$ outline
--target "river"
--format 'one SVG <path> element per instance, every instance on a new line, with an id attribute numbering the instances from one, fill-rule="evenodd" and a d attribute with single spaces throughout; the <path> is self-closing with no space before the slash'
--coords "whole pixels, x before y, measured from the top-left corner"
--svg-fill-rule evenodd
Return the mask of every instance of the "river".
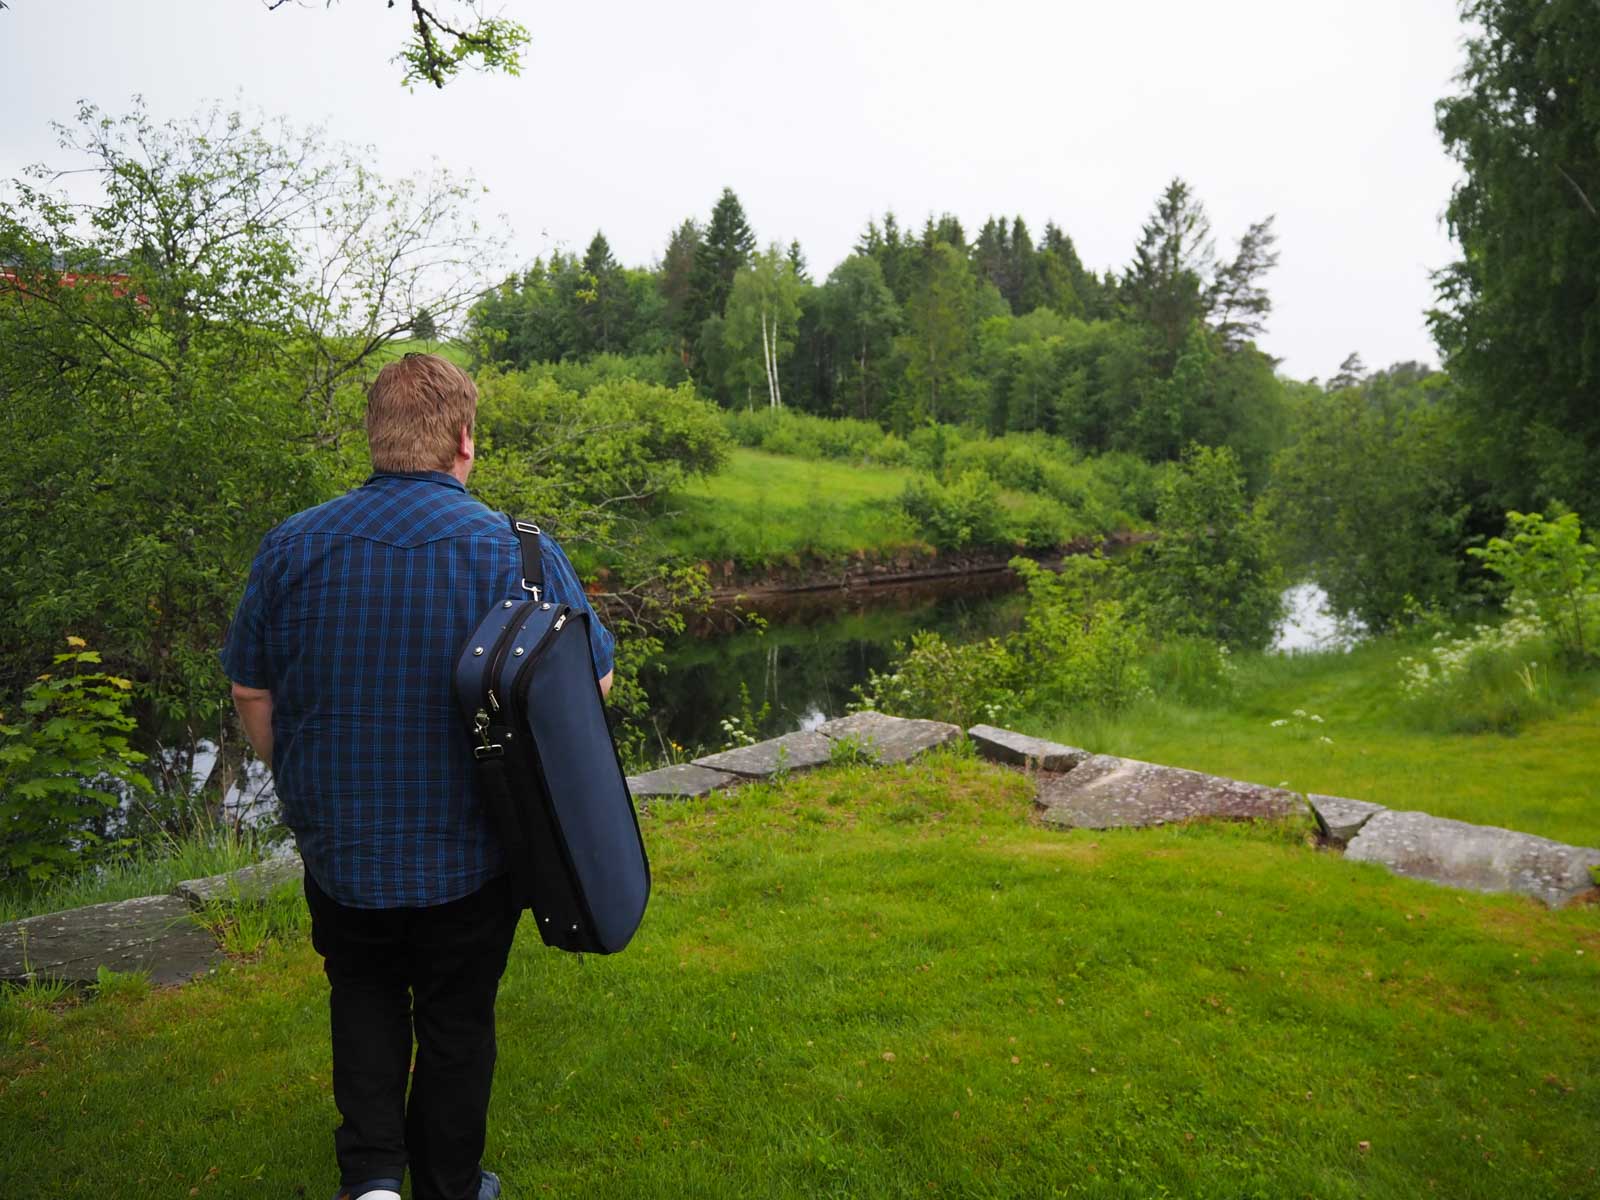
<path id="1" fill-rule="evenodd" d="M 1020 622 L 1024 598 L 1008 586 L 1005 576 L 991 576 L 981 584 L 862 589 L 808 595 L 789 604 L 767 607 L 764 631 L 725 619 L 669 645 L 642 681 L 652 699 L 647 753 L 677 756 L 675 748 L 720 747 L 729 739 L 720 722 L 744 709 L 741 687 L 747 692 L 752 713 L 769 706 L 767 717 L 751 732 L 760 737 L 813 727 L 829 717 L 842 715 L 872 671 L 885 671 L 895 655 L 895 643 L 906 642 L 917 629 L 933 629 L 956 641 L 1006 634 Z M 1337 620 L 1327 611 L 1325 594 L 1314 584 L 1300 584 L 1285 591 L 1285 614 L 1272 645 L 1273 652 L 1288 653 L 1346 649 L 1361 637 L 1361 631 Z"/>

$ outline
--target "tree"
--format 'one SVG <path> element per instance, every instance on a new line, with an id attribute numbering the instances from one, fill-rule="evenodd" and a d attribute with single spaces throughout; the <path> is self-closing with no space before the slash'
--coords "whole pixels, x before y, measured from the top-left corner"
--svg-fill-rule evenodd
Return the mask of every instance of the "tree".
<path id="1" fill-rule="evenodd" d="M 884 281 L 898 302 L 903 305 L 909 296 L 915 278 L 914 239 L 904 235 L 893 212 L 885 212 L 881 232 L 876 222 L 869 220 L 867 228 L 857 242 L 855 252 L 873 259 L 879 265 Z"/>
<path id="2" fill-rule="evenodd" d="M 1162 477 L 1157 506 L 1158 539 L 1142 550 L 1137 566 L 1138 590 L 1149 628 L 1160 636 L 1197 636 L 1215 640 L 1236 649 L 1262 649 L 1269 643 L 1282 612 L 1282 576 L 1272 552 L 1271 535 L 1262 505 L 1248 502 L 1238 460 L 1228 447 L 1209 448 L 1196 445 L 1187 449 L 1177 470 Z"/>
<path id="3" fill-rule="evenodd" d="M 901 322 L 901 312 L 876 260 L 859 252 L 848 257 L 835 268 L 823 288 L 823 320 L 826 328 L 850 360 L 854 377 L 849 386 L 860 417 L 865 420 L 881 410 L 883 397 L 878 365 L 886 358 L 893 338 Z"/>
<path id="4" fill-rule="evenodd" d="M 1335 612 L 1355 614 L 1371 628 L 1388 628 L 1403 616 L 1409 597 L 1421 603 L 1448 603 L 1461 587 L 1462 550 L 1474 531 L 1475 489 L 1463 460 L 1460 419 L 1446 398 L 1447 380 L 1438 375 L 1400 387 L 1384 387 L 1382 378 L 1330 394 L 1303 386 L 1295 402 L 1293 441 L 1273 459 L 1270 500 L 1286 560 L 1322 585 Z"/>
<path id="5" fill-rule="evenodd" d="M 616 261 L 602 232 L 597 231 L 586 250 L 582 263 L 582 275 L 575 296 L 577 303 L 577 322 L 584 335 L 578 352 L 585 356 L 600 353 L 618 352 L 626 348 L 632 307 L 632 298 L 625 274 Z"/>
<path id="6" fill-rule="evenodd" d="M 920 265 L 920 276 L 906 306 L 907 335 L 903 340 L 907 357 L 907 384 L 913 394 L 911 414 L 917 424 L 923 419 L 942 421 L 956 415 L 953 408 L 956 381 L 962 376 L 973 328 L 974 282 L 965 255 L 955 246 L 939 239 L 924 245 Z"/>
<path id="7" fill-rule="evenodd" d="M 425 341 L 433 341 L 437 339 L 438 333 L 437 325 L 432 315 L 427 308 L 420 308 L 413 316 L 410 323 L 410 332 L 413 338 Z"/>
<path id="8" fill-rule="evenodd" d="M 695 329 L 709 316 L 724 316 L 735 275 L 748 264 L 755 250 L 755 239 L 738 198 L 730 188 L 725 188 L 713 209 L 702 240 L 696 250 L 691 280 L 691 303 L 686 306 L 686 316 Z"/>
<path id="9" fill-rule="evenodd" d="M 1157 332 L 1163 371 L 1170 370 L 1193 322 L 1205 316 L 1204 292 L 1215 259 L 1210 223 L 1203 206 L 1182 179 L 1174 178 L 1160 197 L 1154 213 L 1144 226 L 1134 259 L 1125 276 L 1122 289 L 1130 312 Z"/>
<path id="10" fill-rule="evenodd" d="M 0 575 L 0 692 L 11 691 L 42 668 L 41 656 L 66 632 L 92 638 L 110 670 L 133 681 L 141 748 L 166 747 L 152 767 L 181 779 L 202 736 L 222 745 L 211 793 L 217 799 L 240 759 L 215 650 L 261 533 L 278 519 L 329 496 L 364 473 L 360 420 L 364 379 L 421 311 L 448 320 L 476 293 L 496 247 L 476 233 L 465 207 L 470 190 L 443 177 L 387 183 L 359 159 L 284 125 L 266 126 L 217 109 L 188 120 L 157 123 L 140 107 L 118 119 L 85 105 L 59 139 L 78 181 L 75 201 L 56 193 L 48 169 L 14 185 L 14 202 L 0 209 L 0 260 L 11 265 L 0 295 L 0 473 L 7 499 L 0 507 L 0 551 L 14 568 Z"/>
<path id="11" fill-rule="evenodd" d="M 1213 379 L 1216 362 L 1211 333 L 1200 319 L 1192 321 L 1169 375 L 1150 389 L 1132 420 L 1132 448 L 1150 460 L 1175 460 L 1186 446 L 1196 438 L 1205 410 L 1214 406 Z"/>
<path id="12" fill-rule="evenodd" d="M 465 67 L 485 72 L 501 71 L 513 76 L 520 75 L 522 51 L 531 39 L 526 27 L 503 17 L 485 15 L 481 0 L 449 0 L 465 17 L 441 16 L 438 3 L 425 4 L 420 0 L 409 0 L 411 36 L 393 60 L 406 66 L 401 83 L 408 87 L 421 81 L 441 88 Z M 288 5 L 292 0 L 265 0 L 269 12 Z M 396 0 L 389 0 L 388 7 L 394 8 Z M 328 8 L 338 0 L 327 0 Z"/>
<path id="13" fill-rule="evenodd" d="M 794 239 L 790 242 L 787 252 L 787 259 L 796 279 L 806 285 L 811 282 L 806 259 L 798 239 Z"/>
<path id="14" fill-rule="evenodd" d="M 1276 235 L 1273 229 L 1274 217 L 1269 215 L 1265 220 L 1250 225 L 1241 240 L 1235 258 L 1217 270 L 1204 301 L 1224 348 L 1236 349 L 1260 335 L 1271 310 L 1271 300 L 1261 283 L 1262 277 L 1277 264 L 1279 255 L 1274 249 Z"/>
<path id="15" fill-rule="evenodd" d="M 679 332 L 679 356 L 687 363 L 692 335 L 693 273 L 695 261 L 702 242 L 701 227 L 692 219 L 686 219 L 671 235 L 657 274 L 659 290 L 665 302 L 663 320 L 667 327 Z"/>
<path id="16" fill-rule="evenodd" d="M 752 387 L 756 379 L 765 379 L 771 409 L 783 407 L 778 362 L 793 346 L 802 285 L 784 251 L 774 242 L 765 253 L 756 255 L 749 268 L 737 274 L 727 306 L 723 336 L 729 351 L 741 362 L 751 365 L 758 344 L 762 355 L 759 373 L 747 367 L 747 379 Z"/>
<path id="17" fill-rule="evenodd" d="M 1440 302 L 1430 318 L 1435 337 L 1483 443 L 1482 468 L 1496 485 L 1500 507 L 1526 510 L 1564 499 L 1593 523 L 1600 517 L 1600 315 L 1600 79 L 1593 54 L 1600 41 L 1600 8 L 1581 0 L 1464 0 L 1461 11 L 1471 30 L 1461 92 L 1437 104 L 1437 124 L 1447 149 L 1465 171 L 1445 213 L 1463 256 L 1436 276 Z"/>

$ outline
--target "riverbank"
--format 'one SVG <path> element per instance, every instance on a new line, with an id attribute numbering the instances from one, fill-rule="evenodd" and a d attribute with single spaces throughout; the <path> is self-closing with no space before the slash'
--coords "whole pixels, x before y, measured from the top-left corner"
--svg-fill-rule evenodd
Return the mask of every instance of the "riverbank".
<path id="1" fill-rule="evenodd" d="M 736 560 L 705 564 L 712 583 L 713 604 L 759 609 L 813 593 L 908 589 L 941 594 L 969 587 L 978 592 L 1012 590 L 1022 582 L 1008 564 L 1019 555 L 1025 555 L 1054 570 L 1068 557 L 1100 551 L 1112 555 L 1155 537 L 1151 532 L 1118 531 L 1104 536 L 1087 534 L 1049 552 L 1027 551 L 1020 547 L 982 549 L 943 553 L 923 544 L 879 550 L 859 549 L 842 559 L 817 559 L 790 565 L 777 564 L 758 571 L 741 571 Z"/>

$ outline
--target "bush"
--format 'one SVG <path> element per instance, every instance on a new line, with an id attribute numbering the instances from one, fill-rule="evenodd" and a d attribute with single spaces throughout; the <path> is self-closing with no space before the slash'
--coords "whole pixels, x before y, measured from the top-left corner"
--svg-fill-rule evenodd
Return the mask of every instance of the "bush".
<path id="1" fill-rule="evenodd" d="M 1539 513 L 1525 514 L 1513 511 L 1506 514 L 1511 539 L 1492 537 L 1486 547 L 1467 550 L 1511 587 L 1512 605 L 1535 613 L 1559 653 L 1579 662 L 1600 652 L 1600 548 L 1583 540 L 1579 516 L 1570 512 L 1560 513 L 1552 520 Z"/>
<path id="2" fill-rule="evenodd" d="M 963 724 L 1001 721 L 1020 710 L 1052 715 L 1070 710 L 1115 711 L 1148 690 L 1148 677 L 1138 660 L 1144 649 L 1144 628 L 1126 615 L 1122 603 L 1110 595 L 1111 563 L 1099 556 L 1071 558 L 1061 572 L 1051 572 L 1022 557 L 1010 562 L 1027 584 L 1027 606 L 1022 629 L 1006 638 L 953 646 L 934 632 L 918 632 L 887 674 L 871 673 L 866 687 L 857 689 L 863 706 L 902 716 L 928 717 Z"/>
<path id="3" fill-rule="evenodd" d="M 1148 676 L 1139 663 L 1144 641 L 1144 627 L 1128 615 L 1122 602 L 1108 595 L 1109 563 L 1098 555 L 1070 558 L 1059 573 L 1048 571 L 1026 558 L 1013 559 L 1011 566 L 1024 578 L 1029 602 L 1022 630 L 1007 641 L 1007 647 L 1018 666 L 1018 689 L 1029 710 L 1052 714 L 1082 708 L 1114 712 L 1148 689 Z"/>
<path id="4" fill-rule="evenodd" d="M 898 499 L 900 506 L 924 538 L 940 550 L 959 550 L 975 545 L 995 545 L 1002 541 L 1005 523 L 999 501 L 999 489 L 987 476 L 975 471 L 964 474 L 948 485 L 931 480 L 913 479 Z"/>
<path id="5" fill-rule="evenodd" d="M 847 418 L 832 419 L 786 410 L 730 410 L 723 414 L 724 427 L 740 446 L 808 460 L 827 460 L 895 466 L 905 465 L 912 457 L 909 444 L 872 422 Z"/>
<path id="6" fill-rule="evenodd" d="M 1282 614 L 1283 577 L 1272 553 L 1270 533 L 1261 505 L 1248 502 L 1239 463 L 1231 449 L 1192 446 L 1178 469 L 1162 478 L 1158 504 L 1159 540 L 1141 549 L 1137 561 L 1139 600 L 1152 625 L 1166 634 L 1199 637 L 1243 649 L 1262 649 L 1269 643 Z"/>
<path id="7" fill-rule="evenodd" d="M 120 788 L 151 793 L 151 783 L 137 768 L 147 757 L 131 749 L 126 735 L 136 724 L 128 712 L 129 680 L 85 668 L 100 664 L 100 656 L 77 637 L 68 637 L 69 651 L 54 656 L 54 671 L 40 676 L 27 688 L 20 706 L 25 721 L 8 724 L 0 713 L 0 879 L 24 879 L 33 885 L 99 856 L 110 845 L 105 832 L 121 801 Z"/>
<path id="8" fill-rule="evenodd" d="M 889 673 L 870 672 L 866 686 L 855 689 L 862 702 L 858 706 L 894 715 L 935 719 L 956 723 L 965 728 L 973 724 L 998 722 L 1017 707 L 1017 697 L 1012 687 L 1015 665 L 1005 646 L 995 639 L 961 645 L 948 643 L 935 631 L 920 631 L 913 635 L 909 649 L 902 644 L 896 647 L 901 656 Z"/>

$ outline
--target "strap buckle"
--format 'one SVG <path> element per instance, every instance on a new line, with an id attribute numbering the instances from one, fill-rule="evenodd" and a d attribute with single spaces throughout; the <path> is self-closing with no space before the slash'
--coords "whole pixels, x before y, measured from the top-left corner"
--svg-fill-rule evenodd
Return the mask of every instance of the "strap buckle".
<path id="1" fill-rule="evenodd" d="M 541 529 L 537 524 L 513 519 L 512 523 L 514 529 L 517 533 L 537 536 L 541 534 Z M 539 602 L 542 598 L 542 586 L 538 584 L 531 584 L 525 576 L 521 581 L 522 589 L 531 593 L 534 601 Z"/>
<path id="2" fill-rule="evenodd" d="M 473 747 L 475 759 L 481 761 L 490 757 L 496 757 L 503 753 L 503 748 L 500 744 L 491 742 L 488 735 L 490 722 L 486 712 L 480 710 L 475 714 L 474 725 L 474 732 L 480 740 L 480 744 Z"/>

